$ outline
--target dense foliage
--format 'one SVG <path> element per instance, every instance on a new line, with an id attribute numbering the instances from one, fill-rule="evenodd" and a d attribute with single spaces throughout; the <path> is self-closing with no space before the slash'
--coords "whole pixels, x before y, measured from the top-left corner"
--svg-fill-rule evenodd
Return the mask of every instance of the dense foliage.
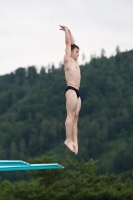
<path id="1" fill-rule="evenodd" d="M 66 116 L 64 91 L 66 86 L 63 66 L 61 66 L 57 69 L 53 66 L 49 68 L 47 74 L 44 66 L 38 74 L 34 66 L 28 67 L 28 69 L 23 68 L 19 68 L 14 72 L 0 77 L 0 159 L 20 159 L 27 160 L 32 157 L 40 156 L 44 154 L 57 156 L 59 163 L 68 153 L 73 158 L 79 161 L 83 159 L 88 162 L 89 158 L 98 159 L 98 174 L 105 173 L 110 173 L 121 174 L 125 178 L 130 175 L 133 168 L 133 96 L 132 87 L 133 89 L 133 49 L 132 51 L 120 53 L 119 50 L 116 55 L 109 58 L 107 58 L 103 55 L 99 58 L 92 58 L 90 62 L 81 66 L 82 79 L 80 91 L 82 100 L 82 107 L 79 118 L 79 154 L 75 157 L 63 144 L 65 137 L 65 130 L 64 123 Z M 15 176 L 10 179 L 14 180 Z"/>
<path id="2" fill-rule="evenodd" d="M 67 157 L 61 164 L 65 166 L 65 169 L 51 170 L 31 171 L 30 174 L 34 179 L 30 182 L 22 181 L 18 183 L 13 184 L 8 181 L 4 181 L 0 185 L 0 199 L 5 200 L 44 200 L 42 199 L 49 200 L 68 200 L 66 199 L 77 200 L 89 199 L 94 200 L 133 200 L 133 178 L 129 178 L 123 183 L 119 177 L 113 174 L 109 175 L 108 174 L 96 176 L 96 162 L 92 160 L 85 162 L 83 160 L 80 162 L 75 161 Z M 42 162 L 57 162 L 55 158 L 43 156 L 43 157 L 35 159 L 33 162 L 41 163 Z"/>

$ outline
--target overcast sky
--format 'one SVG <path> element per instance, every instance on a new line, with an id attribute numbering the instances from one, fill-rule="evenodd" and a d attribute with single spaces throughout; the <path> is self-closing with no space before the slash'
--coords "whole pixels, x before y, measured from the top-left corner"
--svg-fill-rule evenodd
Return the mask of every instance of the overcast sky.
<path id="1" fill-rule="evenodd" d="M 90 61 L 90 55 L 93 54 L 100 56 L 102 47 L 104 48 L 107 56 L 115 55 L 116 46 L 119 46 L 121 51 L 129 50 L 133 49 L 133 0 L 0 0 L 0 75 L 9 73 L 20 67 L 26 67 L 35 65 L 39 71 L 41 66 L 47 66 L 53 63 L 58 67 L 59 63 L 63 61 L 64 51 L 65 51 L 64 32 L 59 30 L 59 24 L 68 26 L 73 34 L 77 45 L 81 48 L 80 52 L 79 63 L 81 63 L 82 54 L 84 53 L 86 57 L 86 61 Z"/>

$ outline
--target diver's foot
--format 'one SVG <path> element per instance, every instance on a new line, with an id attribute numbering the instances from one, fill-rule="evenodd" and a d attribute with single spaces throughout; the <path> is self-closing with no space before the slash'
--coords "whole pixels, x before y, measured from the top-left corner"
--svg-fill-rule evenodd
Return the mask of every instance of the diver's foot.
<path id="1" fill-rule="evenodd" d="M 78 143 L 73 143 L 73 149 L 74 149 L 76 156 L 78 153 Z"/>
<path id="2" fill-rule="evenodd" d="M 71 151 L 75 153 L 73 146 L 73 142 L 70 142 L 66 140 L 64 143 L 69 149 Z"/>

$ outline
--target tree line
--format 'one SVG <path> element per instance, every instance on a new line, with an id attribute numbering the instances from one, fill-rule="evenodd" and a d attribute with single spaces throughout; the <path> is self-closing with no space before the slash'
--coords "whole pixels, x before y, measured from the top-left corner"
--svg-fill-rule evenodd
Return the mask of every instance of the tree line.
<path id="1" fill-rule="evenodd" d="M 1 159 L 18 159 L 27 160 L 34 157 L 44 155 L 51 156 L 55 155 L 60 162 L 66 154 L 80 162 L 83 158 L 87 163 L 91 158 L 98 161 L 98 167 L 97 174 L 111 173 L 120 174 L 124 179 L 131 175 L 133 166 L 133 122 L 133 95 L 132 91 L 133 83 L 133 50 L 126 52 L 121 52 L 117 51 L 117 54 L 108 58 L 103 53 L 100 58 L 92 57 L 91 61 L 80 66 L 81 70 L 82 79 L 80 91 L 82 100 L 82 106 L 79 118 L 79 131 L 78 135 L 79 139 L 79 151 L 78 156 L 75 157 L 63 144 L 65 137 L 65 128 L 64 124 L 66 116 L 64 91 L 66 86 L 66 83 L 64 77 L 64 66 L 62 65 L 56 69 L 53 64 L 47 71 L 45 67 L 41 68 L 40 72 L 37 71 L 35 66 L 31 66 L 26 69 L 21 67 L 14 72 L 1 76 L 0 77 L 0 150 L 0 155 Z M 4 178 L 8 177 L 13 181 L 19 179 L 19 175 L 14 176 L 5 174 L 0 175 Z"/>
<path id="2" fill-rule="evenodd" d="M 7 180 L 3 181 L 0 185 L 0 199 L 9 200 L 43 200 L 41 199 L 49 200 L 53 199 L 54 200 L 64 200 L 68 199 L 75 200 L 89 199 L 94 200 L 108 200 L 106 199 L 115 200 L 133 200 L 133 193 L 132 189 L 133 185 L 133 177 L 128 178 L 124 183 L 120 177 L 113 174 L 109 174 L 99 175 L 96 174 L 97 169 L 96 165 L 96 161 L 92 160 L 92 159 L 87 162 L 83 160 L 79 162 L 67 157 L 60 163 L 66 167 L 65 168 L 56 170 L 47 170 L 33 171 L 29 172 L 30 176 L 32 177 L 31 181 L 27 182 L 28 181 L 23 181 L 12 183 Z M 31 161 L 33 162 L 40 163 L 50 163 L 57 162 L 57 158 L 53 157 L 42 156 Z"/>

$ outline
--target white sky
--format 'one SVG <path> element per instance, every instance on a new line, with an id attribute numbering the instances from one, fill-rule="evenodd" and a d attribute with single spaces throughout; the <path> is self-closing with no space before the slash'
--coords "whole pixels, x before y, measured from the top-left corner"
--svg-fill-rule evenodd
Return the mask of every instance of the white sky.
<path id="1" fill-rule="evenodd" d="M 93 54 L 100 56 L 102 47 L 104 48 L 107 56 L 115 55 L 116 46 L 119 46 L 121 51 L 133 49 L 133 0 L 61 0 L 0 0 L 0 75 L 9 73 L 20 67 L 26 67 L 34 65 L 39 69 L 42 66 L 47 66 L 53 62 L 57 68 L 59 63 L 63 61 L 64 51 L 65 51 L 64 32 L 59 30 L 59 24 L 68 26 L 73 33 L 76 43 L 81 48 L 79 62 L 80 64 L 82 55 L 84 53 L 86 57 L 86 61 L 90 61 L 90 55 Z"/>

